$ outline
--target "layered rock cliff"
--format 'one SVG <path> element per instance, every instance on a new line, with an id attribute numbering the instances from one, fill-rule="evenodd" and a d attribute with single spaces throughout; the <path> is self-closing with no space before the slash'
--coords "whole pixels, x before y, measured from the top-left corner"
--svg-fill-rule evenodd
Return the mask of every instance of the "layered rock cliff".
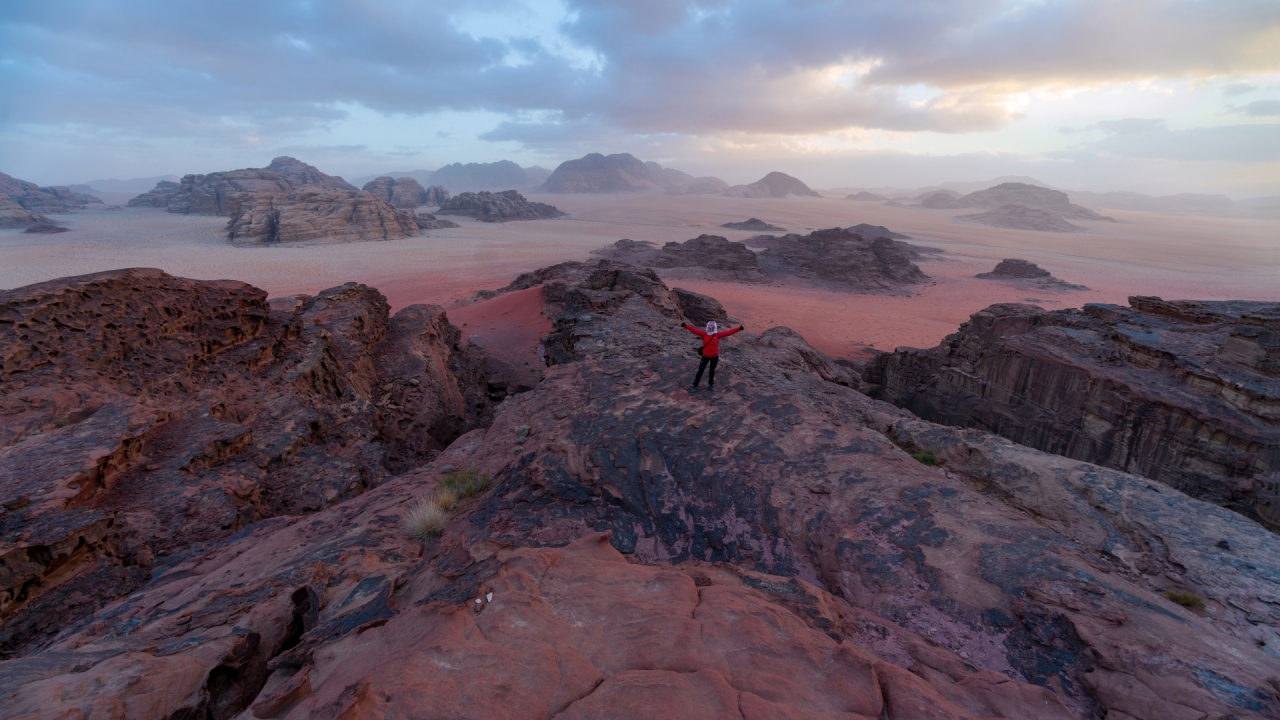
<path id="1" fill-rule="evenodd" d="M 151 270 L 122 270 L 54 281 L 0 292 L 0 486 L 0 654 L 27 654 L 48 644 L 56 634 L 171 568 L 269 518 L 310 513 L 341 502 L 385 481 L 391 470 L 424 463 L 461 433 L 487 421 L 488 403 L 479 378 L 481 357 L 458 345 L 459 336 L 438 306 L 411 306 L 390 317 L 385 298 L 374 289 L 352 283 L 309 297 L 285 298 L 268 303 L 264 292 L 243 283 L 192 281 Z"/>
<path id="2" fill-rule="evenodd" d="M 184 176 L 179 183 L 161 180 L 153 190 L 129 200 L 128 205 L 132 207 L 154 207 L 181 214 L 231 215 L 233 201 L 243 195 L 288 195 L 308 184 L 331 190 L 352 191 L 358 190 L 340 177 L 327 175 L 313 166 L 286 156 L 276 157 L 266 168 L 237 170 L 211 173 L 205 175 L 193 174 Z"/>
<path id="3" fill-rule="evenodd" d="M 782 236 L 758 236 L 745 241 L 748 245 L 765 248 L 760 257 L 762 265 L 769 274 L 789 274 L 829 283 L 842 289 L 864 292 L 900 291 L 908 286 L 926 281 L 928 277 L 911 261 L 916 255 L 909 245 L 884 237 L 868 238 L 860 234 L 839 228 L 813 231 L 807 235 L 789 234 Z"/>
<path id="4" fill-rule="evenodd" d="M 465 192 L 443 201 L 435 214 L 472 217 L 483 222 L 501 222 L 558 218 L 567 215 L 551 205 L 527 200 L 514 189 L 496 193 L 482 191 L 477 193 Z"/>
<path id="5" fill-rule="evenodd" d="M 33 213 L 47 213 L 54 214 L 71 212 L 91 204 L 103 204 L 101 199 L 91 195 L 75 192 L 64 186 L 39 187 L 34 183 L 18 179 L 0 172 L 0 198 L 6 197 L 12 202 Z M 11 210 L 6 214 L 13 215 Z"/>
<path id="6" fill-rule="evenodd" d="M 1280 714 L 1275 599 L 1280 596 L 1280 540 L 1239 516 L 1137 477 L 1025 448 L 978 431 L 935 426 L 853 390 L 858 377 L 783 327 L 724 340 L 717 393 L 691 396 L 685 390 L 695 363 L 680 323 L 688 302 L 712 312 L 710 299 L 681 298 L 649 271 L 603 261 L 564 264 L 524 275 L 509 289 L 540 287 L 555 323 L 541 343 L 549 370 L 539 386 L 504 402 L 490 426 L 461 436 L 429 463 L 305 517 L 274 517 L 149 578 L 145 585 L 80 622 L 68 622 L 46 649 L 0 664 L 0 699 L 14 716 L 54 716 L 323 718 L 472 716 L 501 718 L 662 717 L 949 718 L 1265 718 Z M 465 476 L 475 495 L 454 498 L 440 533 L 419 543 L 400 528 L 416 497 L 455 488 Z M 1200 599 L 1204 609 L 1177 605 L 1164 591 L 1183 591 Z"/>
<path id="7" fill-rule="evenodd" d="M 936 348 L 928 350 L 902 348 L 871 363 L 865 377 L 881 397 L 936 423 L 985 429 L 1031 447 L 1152 478 L 1192 495 L 1232 509 L 1280 531 L 1280 327 L 1280 305 L 1271 303 L 1167 301 L 1151 297 L 1131 297 L 1129 307 L 1097 304 L 1079 310 L 1047 311 L 1032 305 L 994 305 L 980 312 Z"/>
<path id="8" fill-rule="evenodd" d="M 368 192 L 326 189 L 316 185 L 307 185 L 286 195 L 264 192 L 234 194 L 227 207 L 231 215 L 227 225 L 227 237 L 232 244 L 240 246 L 260 245 L 317 240 L 336 243 L 380 241 L 407 238 L 418 234 L 419 224 L 412 212 L 395 207 Z"/>

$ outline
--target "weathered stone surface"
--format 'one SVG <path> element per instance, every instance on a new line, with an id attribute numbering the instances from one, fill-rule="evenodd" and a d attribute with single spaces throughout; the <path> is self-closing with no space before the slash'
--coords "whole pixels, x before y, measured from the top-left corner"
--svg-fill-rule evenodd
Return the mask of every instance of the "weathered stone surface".
<path id="1" fill-rule="evenodd" d="M 775 226 L 755 218 L 751 218 L 741 222 L 731 222 L 722 224 L 721 227 L 738 230 L 743 230 L 761 232 L 768 232 L 773 231 L 786 232 L 785 228 Z"/>
<path id="2" fill-rule="evenodd" d="M 686 395 L 693 366 L 679 298 L 650 271 L 603 260 L 544 268 L 514 282 L 541 289 L 556 316 L 543 344 L 550 368 L 540 386 L 505 401 L 490 427 L 461 436 L 429 464 L 304 518 L 274 518 L 181 563 L 63 634 L 44 651 L 0 664 L 0 697 L 13 715 L 63 716 L 92 711 L 136 718 L 255 716 L 281 718 L 472 716 L 502 718 L 634 716 L 650 707 L 658 717 L 951 718 L 1268 718 L 1280 712 L 1276 626 L 1270 603 L 1280 594 L 1280 540 L 1244 518 L 1133 476 L 1037 452 L 982 433 L 935 426 L 839 384 L 841 368 L 785 328 L 735 336 L 724 348 L 716 394 Z M 493 479 L 489 489 L 456 505 L 441 536 L 420 546 L 397 527 L 413 497 L 433 492 L 443 472 L 469 467 Z M 1159 594 L 1169 586 L 1201 591 L 1209 607 L 1193 613 Z M 928 467 L 903 450 L 931 449 L 943 467 Z"/>
<path id="3" fill-rule="evenodd" d="M 1061 216 L 1051 211 L 1014 204 L 1008 204 L 982 213 L 956 216 L 960 219 L 971 220 L 988 226 L 1031 231 L 1067 233 L 1087 232 L 1086 228 L 1072 224 Z M 947 207 L 963 207 L 958 204 Z"/>
<path id="4" fill-rule="evenodd" d="M 612 193 L 662 189 L 662 185 L 655 181 L 644 163 L 628 153 L 623 153 L 606 156 L 599 153 L 591 153 L 581 158 L 562 162 L 538 189 L 542 192 L 553 193 Z"/>
<path id="5" fill-rule="evenodd" d="M 330 176 L 313 167 L 293 158 L 283 156 L 275 158 L 267 168 L 239 170 L 184 176 L 179 184 L 163 180 L 151 191 L 129 200 L 128 206 L 165 208 L 168 212 L 184 214 L 227 215 L 233 213 L 232 203 L 242 195 L 271 195 L 288 196 L 309 184 L 332 190 L 356 191 L 355 187 L 336 176 Z"/>
<path id="6" fill-rule="evenodd" d="M 759 266 L 756 254 L 740 242 L 729 241 L 724 237 L 704 234 L 682 243 L 669 242 L 659 249 L 651 242 L 622 239 L 612 246 L 596 250 L 594 254 L 640 266 L 679 271 L 695 271 L 700 275 L 711 279 L 728 280 L 743 282 L 760 282 L 766 279 Z"/>
<path id="7" fill-rule="evenodd" d="M 712 297 L 677 287 L 672 289 L 684 318 L 700 328 L 710 321 L 715 321 L 720 324 L 728 325 L 729 320 L 727 314 L 720 302 Z"/>
<path id="8" fill-rule="evenodd" d="M 420 206 L 430 204 L 427 190 L 412 177 L 392 178 L 388 176 L 383 176 L 364 184 L 363 190 L 396 207 L 412 210 Z"/>
<path id="9" fill-rule="evenodd" d="M 782 172 L 770 172 L 763 178 L 755 183 L 730 187 L 724 191 L 723 195 L 730 197 L 753 198 L 783 198 L 791 195 L 820 197 L 820 194 L 812 190 L 803 182 Z"/>
<path id="10" fill-rule="evenodd" d="M 75 192 L 64 186 L 40 187 L 33 183 L 14 178 L 0 171 L 0 196 L 5 196 L 23 208 L 36 213 L 65 213 L 80 209 L 89 204 L 103 204 L 101 200 L 94 196 Z"/>
<path id="11" fill-rule="evenodd" d="M 0 508 L 0 654 L 31 653 L 97 609 L 264 518 L 309 513 L 358 494 L 386 479 L 389 468 L 431 456 L 458 435 L 486 418 L 486 399 L 475 394 L 477 358 L 457 347 L 457 333 L 438 308 L 414 306 L 389 319 L 387 301 L 374 289 L 352 283 L 311 297 L 285 298 L 268 306 L 264 292 L 243 283 L 188 281 L 153 270 L 134 269 L 63 279 L 0 293 Z"/>
<path id="12" fill-rule="evenodd" d="M 567 215 L 549 204 L 528 201 L 514 189 L 497 193 L 482 191 L 477 193 L 465 192 L 446 200 L 437 211 L 436 215 L 453 215 L 471 217 L 484 222 L 501 222 L 558 218 Z"/>
<path id="13" fill-rule="evenodd" d="M 1128 307 L 1088 304 L 1081 310 L 1046 311 L 1031 305 L 994 305 L 978 313 L 934 350 L 903 349 L 878 357 L 868 368 L 866 380 L 882 388 L 878 395 L 931 421 L 986 430 L 1038 449 L 1139 474 L 1242 513 L 1275 529 L 1280 529 L 1280 486 L 1266 475 L 1280 469 L 1280 306 L 1273 303 L 1169 301 L 1133 296 Z"/>
<path id="14" fill-rule="evenodd" d="M 957 198 L 955 202 L 956 207 L 993 208 L 1009 205 L 1017 205 L 1046 211 L 1058 217 L 1072 219 L 1114 221 L 1091 210 L 1071 203 L 1066 193 L 1038 186 L 1022 183 L 1011 182 L 1001 184 Z"/>
<path id="15" fill-rule="evenodd" d="M 363 242 L 399 239 L 415 236 L 420 229 L 413 213 L 392 206 L 368 192 L 325 189 L 316 185 L 306 185 L 300 190 L 284 196 L 271 193 L 246 193 L 233 196 L 229 207 L 231 214 L 227 227 L 227 236 L 233 245 L 247 246 L 318 240 L 329 242 Z"/>
<path id="16" fill-rule="evenodd" d="M 42 214 L 23 207 L 6 195 L 0 195 L 0 228 L 23 228 L 38 224 L 52 224 L 51 220 Z"/>
<path id="17" fill-rule="evenodd" d="M 840 288 L 862 292 L 900 291 L 906 286 L 926 281 L 928 277 L 912 262 L 913 252 L 908 245 L 883 237 L 871 239 L 841 228 L 814 231 L 808 235 L 760 236 L 747 240 L 746 244 L 765 248 L 760 256 L 761 266 L 767 274 L 793 274 L 832 283 Z"/>
<path id="18" fill-rule="evenodd" d="M 461 227 L 458 223 L 445 219 L 441 219 L 429 213 L 417 213 L 414 218 L 419 229 L 428 230 L 455 228 Z"/>
<path id="19" fill-rule="evenodd" d="M 1057 278 L 1053 277 L 1051 273 L 1028 261 L 1020 259 L 1003 259 L 991 272 L 976 274 L 976 278 L 1019 282 L 1029 286 L 1047 290 L 1088 290 L 1086 286 L 1069 283 Z"/>

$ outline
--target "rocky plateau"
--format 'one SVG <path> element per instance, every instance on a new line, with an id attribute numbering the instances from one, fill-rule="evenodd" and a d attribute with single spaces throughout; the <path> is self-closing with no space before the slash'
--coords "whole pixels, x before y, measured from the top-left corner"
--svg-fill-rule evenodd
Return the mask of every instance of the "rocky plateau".
<path id="1" fill-rule="evenodd" d="M 382 176 L 365 184 L 361 190 L 370 193 L 387 203 L 399 208 L 413 210 L 420 206 L 431 204 L 428 190 L 412 177 L 393 178 L 388 176 Z M 433 187 L 437 191 L 434 199 L 439 200 L 439 188 Z M 444 197 L 447 199 L 447 190 Z"/>
<path id="2" fill-rule="evenodd" d="M 527 200 L 516 190 L 509 190 L 495 193 L 481 191 L 476 193 L 465 192 L 444 201 L 435 214 L 471 217 L 480 221 L 497 223 L 526 220 L 553 219 L 567 215 L 551 205 Z"/>
<path id="3" fill-rule="evenodd" d="M 984 279 L 999 280 L 1016 283 L 1023 286 L 1044 290 L 1055 291 L 1069 291 L 1088 290 L 1086 286 L 1069 283 L 1053 276 L 1050 272 L 1029 261 L 1018 259 L 1004 259 L 990 272 L 977 274 L 975 278 Z"/>
<path id="4" fill-rule="evenodd" d="M 907 244 L 885 237 L 868 238 L 864 235 L 840 228 L 813 231 L 807 235 L 790 234 L 779 237 L 766 235 L 757 236 L 745 241 L 747 245 L 765 248 L 760 255 L 761 266 L 767 275 L 790 275 L 829 285 L 835 288 L 857 292 L 902 292 L 912 285 L 924 282 L 929 278 L 911 261 L 919 256 L 918 250 Z"/>
<path id="5" fill-rule="evenodd" d="M 715 299 L 669 290 L 651 270 L 605 260 L 541 268 L 489 296 L 537 287 L 554 324 L 538 344 L 548 370 L 538 386 L 491 406 L 476 364 L 439 308 L 415 306 L 390 317 L 377 291 L 356 284 L 268 304 L 262 291 L 240 283 L 187 281 L 140 269 L 53 281 L 0 295 L 3 336 L 3 569 L 10 588 L 2 617 L 8 659 L 0 663 L 0 704 L 12 718 L 737 718 L 1250 720 L 1280 715 L 1280 539 L 1242 516 L 1135 475 L 1024 447 L 984 431 L 936 425 L 867 395 L 856 365 L 827 358 L 786 327 L 740 334 L 724 344 L 716 394 L 686 393 L 694 364 L 681 320 L 717 310 Z M 435 494 L 464 471 L 489 482 L 452 505 L 439 534 L 419 542 L 400 526 L 417 497 Z M 1167 590 L 1196 593 L 1203 606 L 1180 606 Z"/>
<path id="6" fill-rule="evenodd" d="M 418 219 L 409 211 L 398 208 L 365 191 L 329 189 L 319 185 L 306 185 L 286 195 L 264 192 L 239 193 L 231 197 L 228 209 L 231 215 L 226 228 L 228 241 L 238 246 L 272 245 L 291 242 L 320 241 L 328 243 L 363 242 L 401 239 L 417 235 L 420 229 Z"/>
<path id="7" fill-rule="evenodd" d="M 287 156 L 276 157 L 266 168 L 233 170 L 202 175 L 190 174 L 183 177 L 180 182 L 160 181 L 153 190 L 127 201 L 129 206 L 162 208 L 171 213 L 207 215 L 231 215 L 233 201 L 244 195 L 266 196 L 271 195 L 288 196 L 307 185 L 315 185 L 328 190 L 359 191 L 340 177 L 326 175 L 314 167 Z"/>

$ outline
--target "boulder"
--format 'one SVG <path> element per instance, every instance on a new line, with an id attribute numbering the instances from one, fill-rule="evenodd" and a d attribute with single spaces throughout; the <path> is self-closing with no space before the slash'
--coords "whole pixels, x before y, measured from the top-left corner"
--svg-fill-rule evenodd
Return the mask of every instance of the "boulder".
<path id="1" fill-rule="evenodd" d="M 552 219 L 567 215 L 549 204 L 528 201 L 514 189 L 502 192 L 494 193 L 483 191 L 477 193 L 467 192 L 446 200 L 437 211 L 436 215 L 454 215 L 470 217 L 485 222 L 504 222 L 522 220 Z"/>
<path id="2" fill-rule="evenodd" d="M 411 237 L 419 232 L 418 222 L 412 213 L 392 206 L 368 192 L 349 190 L 329 190 L 316 185 L 306 185 L 299 191 L 284 196 L 271 193 L 246 193 L 233 196 L 230 205 L 231 216 L 227 226 L 228 241 L 237 246 L 260 245 L 317 240 L 340 243 L 390 240 Z"/>
<path id="3" fill-rule="evenodd" d="M 386 176 L 382 176 L 364 185 L 363 190 L 396 207 L 412 210 L 420 206 L 429 204 L 427 191 L 413 177 L 404 177 L 397 179 Z"/>
<path id="4" fill-rule="evenodd" d="M 1274 303 L 1163 301 L 1158 298 L 1132 297 L 1129 307 L 1093 303 L 1079 310 L 1045 311 L 1033 305 L 1001 304 L 980 311 L 935 349 L 903 349 L 875 358 L 863 378 L 879 388 L 877 395 L 928 420 L 961 427 L 979 428 L 1044 451 L 1139 474 L 1243 514 L 1275 530 L 1280 528 L 1280 487 L 1266 475 L 1280 469 L 1280 333 L 1280 307 Z"/>
<path id="5" fill-rule="evenodd" d="M 1068 233 L 1088 232 L 1086 228 L 1074 225 L 1059 215 L 1052 211 L 1015 204 L 1008 204 L 983 213 L 955 216 L 959 219 L 969 220 L 988 226 L 1030 231 Z M 953 207 L 963 207 L 958 204 Z"/>
<path id="6" fill-rule="evenodd" d="M 455 228 L 461 227 L 458 223 L 445 219 L 440 219 L 429 213 L 417 213 L 414 218 L 419 229 L 424 230 Z"/>
<path id="7" fill-rule="evenodd" d="M 581 158 L 562 162 L 546 181 L 537 189 L 541 192 L 552 193 L 612 193 L 662 189 L 661 185 L 655 181 L 644 163 L 628 153 L 605 156 L 598 153 L 591 153 Z"/>
<path id="8" fill-rule="evenodd" d="M 760 257 L 762 268 L 769 274 L 789 274 L 830 283 L 839 288 L 859 292 L 900 292 L 907 286 L 923 282 L 929 278 L 912 261 L 913 251 L 904 243 L 881 237 L 870 239 L 842 228 L 814 231 L 808 235 L 760 236 L 747 240 L 747 244 L 765 248 Z"/>
<path id="9" fill-rule="evenodd" d="M 730 229 L 760 232 L 768 232 L 772 231 L 785 232 L 785 228 L 780 227 L 767 223 L 756 218 L 751 218 L 745 221 L 724 223 L 721 227 Z"/>
<path id="10" fill-rule="evenodd" d="M 264 292 L 241 282 L 176 279 L 158 270 L 132 269 L 68 278 L 0 292 L 0 316 L 27 329 L 22 335 L 0 334 L 0 628 L 0 655 L 28 654 L 140 586 L 180 564 L 271 518 L 305 515 L 341 502 L 383 482 L 395 468 L 427 461 L 460 434 L 488 420 L 476 351 L 458 347 L 458 334 L 438 306 L 411 306 L 390 317 L 386 300 L 377 290 L 353 283 L 308 296 L 268 301 Z"/>
<path id="11" fill-rule="evenodd" d="M 730 197 L 751 198 L 784 198 L 792 195 L 801 196 L 821 197 L 819 193 L 812 190 L 800 180 L 781 172 L 770 172 L 762 179 L 749 185 L 741 185 L 730 187 L 724 191 L 723 195 Z"/>
<path id="12" fill-rule="evenodd" d="M 729 322 L 727 314 L 719 301 L 709 296 L 679 288 L 671 288 L 684 317 L 696 326 L 701 327 L 710 321 L 715 321 L 719 324 L 727 326 Z"/>

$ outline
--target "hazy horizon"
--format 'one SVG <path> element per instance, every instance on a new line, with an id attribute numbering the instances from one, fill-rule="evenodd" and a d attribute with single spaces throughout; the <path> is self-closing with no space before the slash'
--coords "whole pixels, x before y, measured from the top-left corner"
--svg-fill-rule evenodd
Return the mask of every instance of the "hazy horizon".
<path id="1" fill-rule="evenodd" d="M 1025 174 L 1050 185 L 1080 190 L 1224 194 L 1236 199 L 1280 194 L 1280 3 L 1216 2 L 971 0 L 951 3 L 745 2 L 734 0 L 478 0 L 445 7 L 411 2 L 311 1 L 264 6 L 239 0 L 197 7 L 147 1 L 72 0 L 0 8 L 0 171 L 44 185 L 260 167 L 285 154 L 347 178 L 501 159 L 550 168 L 589 152 L 628 153 L 691 173 L 743 184 L 778 169 L 817 187 L 917 187 Z"/>

